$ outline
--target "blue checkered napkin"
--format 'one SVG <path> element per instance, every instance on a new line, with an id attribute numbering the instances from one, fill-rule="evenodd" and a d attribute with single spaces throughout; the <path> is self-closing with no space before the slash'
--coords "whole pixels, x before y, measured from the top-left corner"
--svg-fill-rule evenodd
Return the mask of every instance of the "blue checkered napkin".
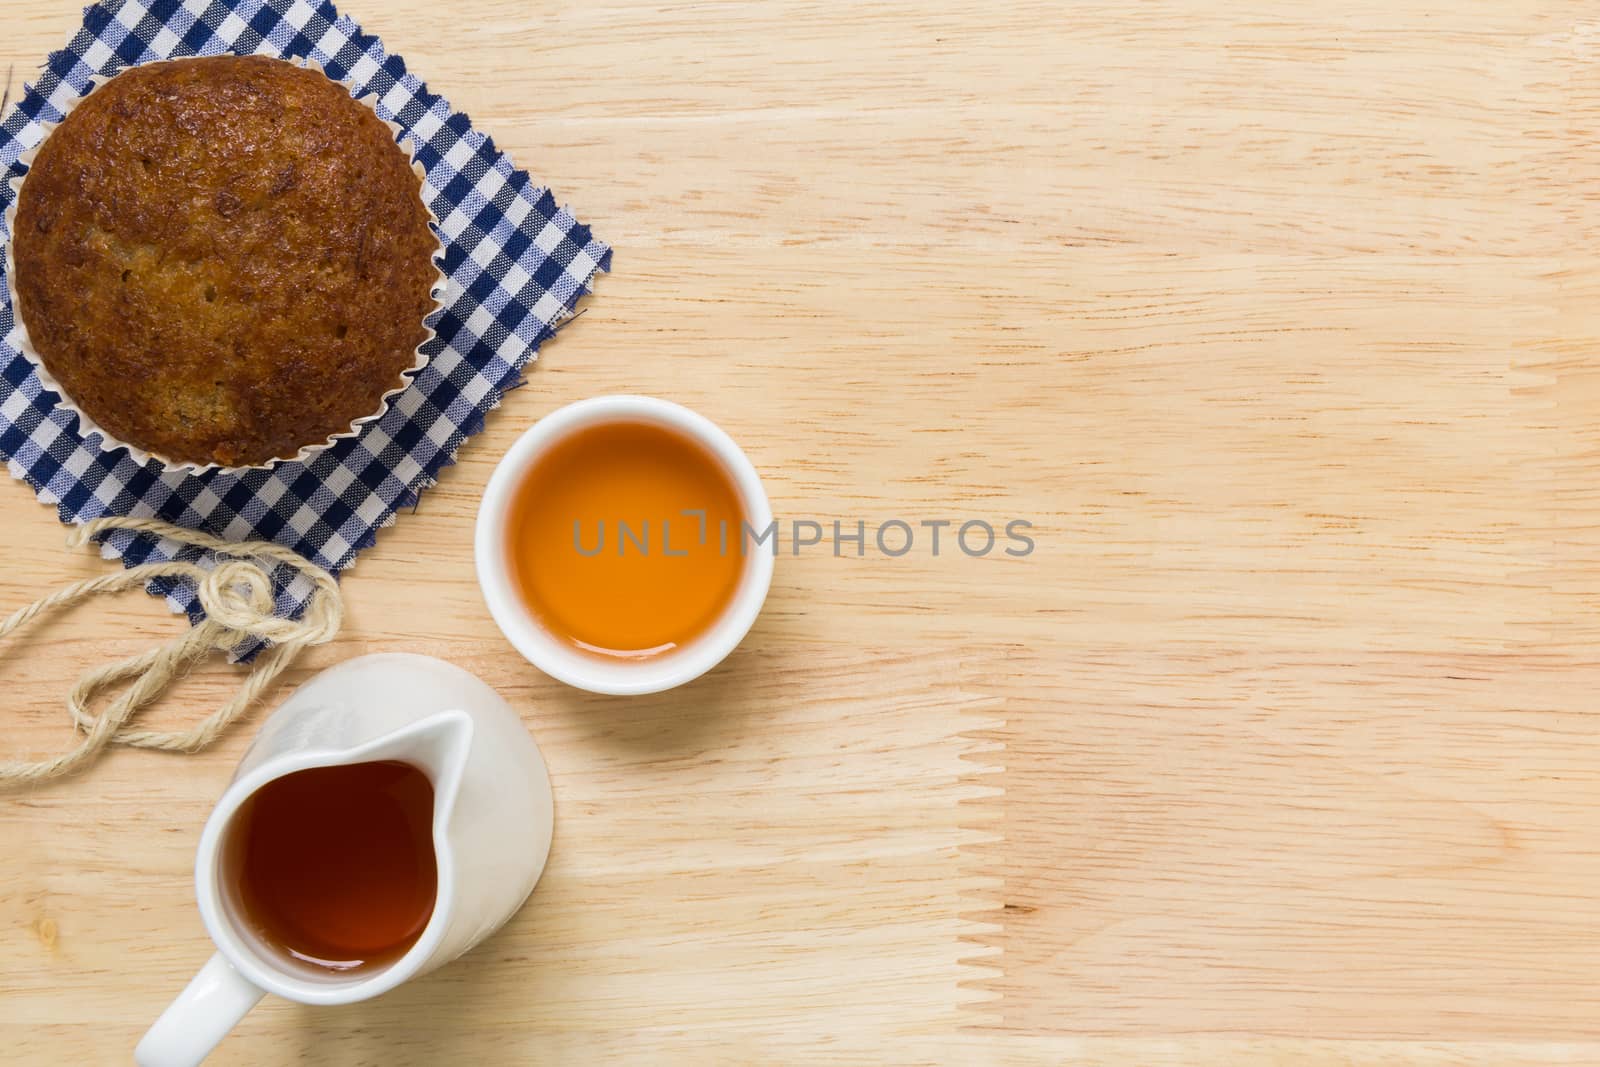
<path id="1" fill-rule="evenodd" d="M 112 0 L 86 9 L 83 26 L 64 50 L 51 54 L 42 74 L 0 124 L 0 215 L 10 203 L 20 155 L 36 145 L 67 104 L 100 80 L 129 65 L 165 58 L 229 52 L 312 59 L 365 95 L 376 93 L 379 115 L 398 124 L 427 177 L 423 192 L 441 226 L 447 282 L 428 363 L 382 418 L 309 460 L 240 475 L 164 473 L 131 461 L 125 449 L 104 451 L 98 433 L 86 438 L 18 350 L 19 339 L 9 298 L 0 307 L 0 457 L 70 524 L 106 515 L 152 516 L 234 540 L 263 539 L 278 541 L 337 574 L 449 465 L 463 440 L 482 429 L 485 417 L 588 290 L 596 271 L 609 269 L 611 251 L 452 108 L 331 4 L 286 0 Z M 179 557 L 207 562 L 206 554 L 169 541 L 119 532 L 108 537 L 105 550 L 128 565 Z M 283 570 L 276 590 L 279 612 L 302 612 L 312 586 Z M 151 588 L 197 622 L 202 613 L 192 587 L 171 583 Z"/>

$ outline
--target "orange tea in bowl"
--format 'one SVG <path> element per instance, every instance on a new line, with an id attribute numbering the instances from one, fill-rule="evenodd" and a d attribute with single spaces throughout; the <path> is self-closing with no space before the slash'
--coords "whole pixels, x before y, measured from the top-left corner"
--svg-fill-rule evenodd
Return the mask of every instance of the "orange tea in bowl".
<path id="1" fill-rule="evenodd" d="M 773 519 L 759 476 L 732 438 L 703 417 L 676 404 L 648 397 L 612 396 L 577 402 L 548 415 L 514 443 L 491 477 L 478 513 L 474 551 L 481 588 L 496 623 L 524 656 L 551 676 L 594 692 L 625 694 L 654 692 L 684 683 L 714 666 L 743 639 L 761 608 L 770 583 L 776 541 L 766 537 Z"/>
<path id="2" fill-rule="evenodd" d="M 672 428 L 650 422 L 604 422 L 575 431 L 536 459 L 524 477 L 505 528 L 516 589 L 531 612 L 550 630 L 584 651 L 603 656 L 637 658 L 672 652 L 704 634 L 725 611 L 739 585 L 744 559 L 739 547 L 744 515 L 733 480 L 709 451 Z"/>

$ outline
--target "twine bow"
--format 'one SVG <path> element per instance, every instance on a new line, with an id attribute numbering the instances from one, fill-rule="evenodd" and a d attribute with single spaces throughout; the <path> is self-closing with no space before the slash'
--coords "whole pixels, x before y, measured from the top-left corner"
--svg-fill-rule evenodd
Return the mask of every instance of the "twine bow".
<path id="1" fill-rule="evenodd" d="M 154 578 L 181 578 L 193 582 L 207 618 L 167 643 L 123 661 L 85 671 L 67 697 L 67 707 L 83 738 L 76 747 L 58 756 L 37 761 L 0 762 L 0 787 L 45 780 L 80 769 L 110 744 L 190 752 L 204 748 L 245 711 L 305 647 L 330 641 L 340 629 L 344 607 L 333 575 L 286 548 L 265 541 L 231 542 L 155 519 L 106 517 L 73 528 L 67 537 L 68 547 L 81 547 L 102 533 L 118 529 L 155 535 L 213 551 L 224 558 L 210 569 L 185 561 L 146 563 L 115 573 L 73 583 L 17 611 L 0 624 L 0 640 L 44 615 L 99 594 L 141 587 Z M 129 727 L 135 712 L 161 695 L 189 666 L 212 650 L 229 651 L 252 638 L 272 643 L 257 659 L 233 699 L 188 730 L 160 731 Z M 302 619 L 290 619 L 275 614 L 271 574 L 278 564 L 287 565 L 311 581 L 315 588 Z M 123 682 L 130 684 L 97 715 L 88 705 L 102 690 Z"/>

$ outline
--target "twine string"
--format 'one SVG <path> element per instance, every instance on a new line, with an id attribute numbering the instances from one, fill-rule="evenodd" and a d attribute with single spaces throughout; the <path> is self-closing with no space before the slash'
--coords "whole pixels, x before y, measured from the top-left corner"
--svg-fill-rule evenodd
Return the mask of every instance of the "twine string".
<path id="1" fill-rule="evenodd" d="M 62 754 L 34 761 L 0 762 L 0 787 L 41 781 L 79 770 L 110 744 L 190 752 L 206 747 L 253 704 L 304 648 L 332 640 L 342 624 L 343 603 L 333 575 L 285 547 L 265 541 L 233 542 L 150 518 L 104 517 L 73 528 L 67 537 L 68 547 L 81 547 L 111 529 L 149 534 L 215 552 L 221 558 L 211 569 L 182 560 L 141 564 L 120 572 L 74 582 L 20 609 L 0 623 L 0 640 L 45 616 L 100 594 L 142 588 L 154 578 L 176 578 L 193 582 L 206 617 L 173 640 L 122 661 L 85 670 L 65 701 L 73 722 L 84 735 L 76 746 Z M 155 730 L 136 728 L 129 724 L 139 710 L 160 696 L 197 661 L 212 651 L 227 652 L 250 640 L 270 641 L 230 701 L 187 730 Z M 314 589 L 302 618 L 292 619 L 275 614 L 272 572 L 284 564 L 313 583 Z M 125 683 L 125 688 L 97 714 L 90 705 L 102 692 Z"/>

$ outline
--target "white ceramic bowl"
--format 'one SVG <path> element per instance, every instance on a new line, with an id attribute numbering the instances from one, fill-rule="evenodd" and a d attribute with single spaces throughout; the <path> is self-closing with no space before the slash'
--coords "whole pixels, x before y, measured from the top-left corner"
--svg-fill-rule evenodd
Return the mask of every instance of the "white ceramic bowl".
<path id="1" fill-rule="evenodd" d="M 770 505 L 755 468 L 735 442 L 710 420 L 680 405 L 646 396 L 610 395 L 575 402 L 544 417 L 516 441 L 491 475 L 478 511 L 475 532 L 475 561 L 480 586 L 491 615 L 513 646 L 539 670 L 574 687 L 598 693 L 625 695 L 659 692 L 685 683 L 713 668 L 739 644 L 757 618 L 768 592 L 774 564 L 772 542 L 749 547 L 739 586 L 721 618 L 704 633 L 680 649 L 652 658 L 612 660 L 582 652 L 549 632 L 518 597 L 508 554 L 508 517 L 518 489 L 533 464 L 554 445 L 577 431 L 599 424 L 619 422 L 652 423 L 675 431 L 705 447 L 722 465 L 736 487 L 748 526 L 762 532 L 773 522 Z"/>

